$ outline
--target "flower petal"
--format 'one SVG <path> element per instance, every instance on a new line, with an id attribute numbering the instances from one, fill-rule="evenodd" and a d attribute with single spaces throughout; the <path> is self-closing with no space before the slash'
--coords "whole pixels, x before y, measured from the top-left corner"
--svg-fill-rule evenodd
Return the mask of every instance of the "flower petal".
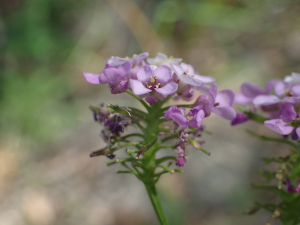
<path id="1" fill-rule="evenodd" d="M 189 64 L 183 63 L 180 64 L 180 65 L 183 70 L 186 71 L 188 70 L 188 74 L 192 74 L 191 75 L 195 74 L 195 71 L 193 66 Z"/>
<path id="2" fill-rule="evenodd" d="M 143 52 L 145 53 L 142 53 L 138 55 L 134 55 L 132 58 L 132 59 L 134 62 L 138 62 L 148 57 L 149 55 L 149 53 L 147 52 Z"/>
<path id="3" fill-rule="evenodd" d="M 277 96 L 281 97 L 285 97 L 286 95 L 286 89 L 288 88 L 288 84 L 283 82 L 284 81 L 280 81 L 276 83 L 274 87 L 275 92 Z"/>
<path id="4" fill-rule="evenodd" d="M 217 97 L 218 87 L 216 83 L 213 83 L 210 88 L 209 93 L 209 97 L 208 99 L 210 107 L 213 107 L 215 103 L 216 95 Z"/>
<path id="5" fill-rule="evenodd" d="M 300 96 L 296 97 L 287 97 L 283 99 L 283 102 L 286 102 L 294 104 L 300 103 Z"/>
<path id="6" fill-rule="evenodd" d="M 249 120 L 250 118 L 246 115 L 243 113 L 237 113 L 235 118 L 231 121 L 231 124 L 232 126 L 243 123 Z"/>
<path id="7" fill-rule="evenodd" d="M 169 116 L 173 113 L 181 113 L 181 110 L 179 109 L 184 109 L 183 113 L 185 113 L 185 109 L 183 108 L 178 109 L 177 106 L 178 105 L 173 105 L 171 106 L 170 106 L 168 110 L 166 112 L 164 116 L 164 118 L 168 120 L 172 118 Z"/>
<path id="8" fill-rule="evenodd" d="M 202 122 L 205 115 L 204 111 L 203 110 L 199 110 L 195 116 L 189 121 L 189 126 L 193 128 L 199 128 Z"/>
<path id="9" fill-rule="evenodd" d="M 116 85 L 111 83 L 110 82 L 109 87 L 110 89 L 112 94 L 117 94 L 125 92 L 128 88 L 128 82 L 129 84 L 128 80 L 124 80 L 122 81 Z"/>
<path id="10" fill-rule="evenodd" d="M 195 116 L 201 109 L 202 111 L 202 106 L 200 105 L 193 107 L 186 116 Z"/>
<path id="11" fill-rule="evenodd" d="M 240 93 L 236 94 L 235 95 L 235 101 L 239 104 L 248 104 L 252 103 L 253 99 L 251 98 L 249 98 Z"/>
<path id="12" fill-rule="evenodd" d="M 150 78 L 151 76 L 154 77 L 153 71 L 152 70 L 150 66 L 144 66 L 140 68 L 139 68 L 137 72 L 137 77 L 139 81 L 144 82 L 150 82 Z"/>
<path id="13" fill-rule="evenodd" d="M 178 77 L 179 79 L 180 75 L 181 75 L 185 72 L 184 71 L 180 66 L 181 65 L 175 64 L 171 64 L 171 66 Z"/>
<path id="14" fill-rule="evenodd" d="M 121 77 L 124 77 L 130 70 L 132 66 L 131 62 L 130 61 L 126 61 L 124 64 L 120 65 L 117 69 L 119 72 Z"/>
<path id="15" fill-rule="evenodd" d="M 256 85 L 249 82 L 245 82 L 247 83 L 243 83 L 241 87 L 241 93 L 245 96 L 250 98 L 254 98 L 259 95 L 262 95 L 267 94 L 266 91 L 257 86 Z"/>
<path id="16" fill-rule="evenodd" d="M 157 82 L 161 84 L 165 84 L 171 79 L 172 75 L 171 69 L 168 67 L 164 65 L 160 65 L 162 66 L 158 66 L 155 70 L 154 72 L 155 78 L 157 75 Z"/>
<path id="17" fill-rule="evenodd" d="M 124 58 L 112 56 L 111 58 L 107 59 L 106 63 L 107 61 L 107 65 L 108 64 L 112 66 L 117 67 L 121 65 L 127 61 L 131 61 L 132 60 L 128 58 Z"/>
<path id="18" fill-rule="evenodd" d="M 260 95 L 258 96 L 253 99 L 253 104 L 256 105 L 268 105 L 275 104 L 281 102 L 281 101 L 277 96 L 273 95 Z"/>
<path id="19" fill-rule="evenodd" d="M 155 91 L 161 94 L 162 95 L 163 95 L 164 100 L 168 95 L 172 95 L 176 92 L 178 88 L 178 84 L 174 83 L 176 82 L 171 81 L 161 88 L 155 88 Z"/>
<path id="20" fill-rule="evenodd" d="M 157 102 L 159 100 L 155 97 L 153 96 L 149 96 L 145 98 L 145 101 L 149 103 L 151 105 Z"/>
<path id="21" fill-rule="evenodd" d="M 284 82 L 295 84 L 295 83 L 299 83 L 300 81 L 300 74 L 298 73 L 292 72 L 291 76 L 287 76 L 284 78 Z"/>
<path id="22" fill-rule="evenodd" d="M 168 61 L 170 63 L 178 64 L 181 63 L 182 59 L 180 58 L 169 58 Z"/>
<path id="23" fill-rule="evenodd" d="M 209 91 L 211 87 L 208 85 L 203 84 L 203 85 L 196 87 L 196 90 L 203 94 L 208 96 L 209 95 Z"/>
<path id="24" fill-rule="evenodd" d="M 271 119 L 273 120 L 268 120 L 264 122 L 265 125 L 272 130 L 282 135 L 286 135 L 291 133 L 292 132 L 294 128 L 281 120 L 282 119 Z"/>
<path id="25" fill-rule="evenodd" d="M 132 91 L 135 95 L 139 95 L 138 96 L 146 94 L 151 92 L 151 90 L 145 87 L 141 82 L 142 81 L 130 79 L 130 84 Z"/>
<path id="26" fill-rule="evenodd" d="M 206 77 L 205 76 L 195 75 L 183 74 L 179 76 L 179 80 L 185 82 L 183 83 L 189 84 L 195 86 L 200 86 L 204 83 L 208 83 L 214 81 L 210 79 L 206 79 Z"/>
<path id="27" fill-rule="evenodd" d="M 272 91 L 273 87 L 279 82 L 282 82 L 282 80 L 278 79 L 272 79 L 268 81 L 265 88 L 265 93 L 268 94 Z"/>
<path id="28" fill-rule="evenodd" d="M 87 82 L 93 84 L 100 84 L 99 79 L 99 74 L 94 74 L 83 71 L 83 74 Z"/>
<path id="29" fill-rule="evenodd" d="M 297 96 L 300 96 L 300 83 L 296 84 L 291 88 L 293 94 Z"/>
<path id="30" fill-rule="evenodd" d="M 235 95 L 233 91 L 231 90 L 223 90 L 219 92 L 218 92 L 216 97 L 215 102 L 220 104 L 220 106 L 232 106 L 234 102 Z"/>
<path id="31" fill-rule="evenodd" d="M 285 103 L 281 105 L 280 112 L 280 117 L 283 121 L 288 122 L 292 121 L 294 117 L 295 119 L 297 115 L 297 113 L 295 111 L 294 106 L 290 103 Z"/>
<path id="32" fill-rule="evenodd" d="M 184 116 L 178 113 L 174 113 L 170 114 L 170 117 L 180 126 L 185 129 L 187 128 L 188 124 L 188 119 Z"/>
<path id="33" fill-rule="evenodd" d="M 104 84 L 111 83 L 115 84 L 123 78 L 123 77 L 120 73 L 118 69 L 114 68 L 108 68 L 104 70 L 103 71 L 99 76 L 99 78 L 100 84 Z"/>
<path id="34" fill-rule="evenodd" d="M 232 121 L 230 120 L 233 120 L 236 116 L 236 112 L 232 107 L 224 106 L 216 106 L 218 107 L 214 107 L 210 110 L 220 117 L 224 119 Z"/>

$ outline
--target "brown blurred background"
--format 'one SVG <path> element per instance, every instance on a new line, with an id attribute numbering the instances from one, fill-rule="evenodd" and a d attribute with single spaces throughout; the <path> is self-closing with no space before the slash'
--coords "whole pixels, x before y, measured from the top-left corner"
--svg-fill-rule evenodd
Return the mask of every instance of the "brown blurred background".
<path id="1" fill-rule="evenodd" d="M 284 0 L 205 0 L 201 1 L 183 0 L 166 1 L 128 0 L 76 0 L 13 0 L 7 1 L 1 0 L 0 5 L 0 220 L 0 225 L 149 225 L 158 223 L 142 184 L 134 176 L 114 174 L 117 166 L 110 168 L 106 166 L 107 159 L 103 157 L 89 158 L 89 152 L 104 146 L 99 136 L 101 127 L 93 121 L 88 105 L 108 102 L 125 106 L 140 106 L 127 95 L 111 95 L 107 87 L 85 83 L 81 70 L 98 73 L 104 68 L 106 58 L 113 56 L 130 56 L 146 51 L 154 58 L 158 51 L 182 59 L 187 63 L 192 64 L 200 74 L 214 76 L 220 88 L 238 91 L 241 84 L 247 80 L 263 87 L 269 78 L 282 78 L 292 72 L 300 72 L 300 1 Z M 272 154 L 286 154 L 287 150 L 285 146 L 263 143 L 244 133 L 246 128 L 265 134 L 277 136 L 259 125 L 251 123 L 231 128 L 229 122 L 213 116 L 204 122 L 213 134 L 204 136 L 206 149 L 213 153 L 210 157 L 194 149 L 189 150 L 189 159 L 181 174 L 165 175 L 157 185 L 170 225 L 206 225 L 265 224 L 270 218 L 271 214 L 261 211 L 253 216 L 246 215 L 254 200 L 266 200 L 264 194 L 251 189 L 251 183 L 261 179 L 255 171 L 264 167 L 260 157 Z"/>

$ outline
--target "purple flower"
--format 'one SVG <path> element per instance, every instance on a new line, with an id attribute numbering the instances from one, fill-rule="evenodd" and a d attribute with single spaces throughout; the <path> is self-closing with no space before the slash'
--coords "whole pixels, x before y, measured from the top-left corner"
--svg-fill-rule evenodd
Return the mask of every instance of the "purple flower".
<path id="1" fill-rule="evenodd" d="M 176 92 L 178 96 L 175 96 L 179 99 L 190 100 L 194 95 L 194 86 L 190 85 L 191 84 L 186 84 L 182 82 L 180 82 L 179 78 L 176 73 L 173 73 L 172 80 L 178 84 L 179 84 L 179 86 L 177 92 Z"/>
<path id="2" fill-rule="evenodd" d="M 171 119 L 174 121 L 175 125 L 180 126 L 184 129 L 186 129 L 188 126 L 188 120 L 185 115 L 185 108 L 177 108 L 177 106 L 176 105 L 172 105 L 167 111 L 164 116 L 164 118 L 168 120 Z"/>
<path id="3" fill-rule="evenodd" d="M 109 84 L 110 89 L 112 94 L 114 94 L 121 93 L 126 91 L 128 87 L 128 77 L 126 76 L 130 70 L 132 65 L 128 60 L 117 68 L 113 67 L 112 66 L 107 64 L 106 67 L 99 75 L 85 72 L 82 73 L 85 77 L 86 81 L 92 84 Z"/>
<path id="4" fill-rule="evenodd" d="M 231 124 L 232 126 L 243 123 L 249 120 L 250 119 L 246 114 L 242 113 L 237 113 L 235 118 L 231 121 Z"/>
<path id="5" fill-rule="evenodd" d="M 204 93 L 208 93 L 209 97 L 202 95 L 198 97 L 195 103 L 196 106 L 201 106 L 204 111 L 206 117 L 210 115 L 211 112 L 213 112 L 222 118 L 229 120 L 233 120 L 236 116 L 236 114 L 235 110 L 231 107 L 234 101 L 234 92 L 230 90 L 223 90 L 219 92 L 218 93 L 218 88 L 216 83 L 212 83 L 211 87 L 204 85 L 200 87 L 197 87 L 197 90 Z"/>
<path id="6" fill-rule="evenodd" d="M 278 133 L 282 135 L 286 135 L 290 134 L 293 130 L 294 128 L 288 124 L 282 121 L 284 120 L 281 119 L 271 119 L 273 120 L 268 120 L 263 123 L 269 128 Z"/>
<path id="7" fill-rule="evenodd" d="M 204 111 L 202 110 L 202 106 L 197 106 L 191 109 L 188 114 L 185 114 L 186 111 L 185 108 L 177 108 L 177 106 L 176 105 L 172 105 L 167 111 L 164 116 L 164 118 L 168 120 L 171 119 L 173 120 L 176 128 L 173 130 L 175 130 L 180 126 L 184 129 L 185 129 L 189 126 L 188 125 L 193 128 L 198 128 L 200 127 L 202 122 L 205 115 Z M 189 120 L 188 121 L 187 117 L 188 116 L 193 118 Z"/>
<path id="8" fill-rule="evenodd" d="M 107 60 L 107 64 L 108 64 L 114 67 L 117 67 L 121 65 L 126 62 L 128 62 L 132 63 L 133 67 L 139 65 L 143 60 L 149 56 L 148 52 L 145 52 L 138 55 L 134 54 L 132 58 L 131 59 L 127 57 L 125 58 L 116 57 L 112 56 L 111 58 Z"/>
<path id="9" fill-rule="evenodd" d="M 298 73 L 292 72 L 291 76 L 287 76 L 284 78 L 284 82 L 293 84 L 298 83 L 300 83 L 300 74 Z"/>
<path id="10" fill-rule="evenodd" d="M 168 95 L 172 95 L 177 91 L 178 85 L 173 81 L 171 81 L 171 74 L 172 76 L 171 70 L 169 67 L 162 65 L 158 67 L 154 69 L 153 69 L 149 66 L 144 66 L 138 69 L 137 74 L 137 76 L 138 80 L 130 79 L 130 82 L 131 88 L 134 94 L 139 96 L 141 97 L 145 96 L 149 94 L 158 98 L 163 101 Z M 153 99 L 151 99 L 151 104 L 153 101 Z"/>
<path id="11" fill-rule="evenodd" d="M 192 134 L 196 137 L 200 137 L 202 135 L 202 131 L 204 131 L 206 127 L 204 126 L 206 125 L 200 125 L 200 127 L 198 127 L 198 129 Z"/>
<path id="12" fill-rule="evenodd" d="M 177 154 L 176 163 L 177 166 L 180 167 L 184 166 L 185 162 L 186 164 L 185 153 L 186 155 L 185 149 L 185 145 L 182 146 L 182 144 L 179 144 L 176 148 L 175 150 Z"/>
<path id="13" fill-rule="evenodd" d="M 193 67 L 194 66 L 188 65 L 190 64 L 181 63 L 180 65 L 176 64 L 171 64 L 172 67 L 178 77 L 179 83 L 179 91 L 180 91 L 186 86 L 184 85 L 200 86 L 204 83 L 210 83 L 215 81 L 215 79 L 213 77 L 205 76 L 200 75 L 196 73 Z"/>
<path id="14" fill-rule="evenodd" d="M 275 79 L 269 81 L 266 86 L 265 89 L 262 89 L 254 84 L 247 82 L 242 84 L 241 88 L 240 93 L 236 94 L 235 99 L 236 102 L 240 104 L 247 104 L 252 103 L 254 98 L 260 95 L 265 95 L 269 94 L 274 86 L 278 81 L 279 80 Z"/>
<path id="15" fill-rule="evenodd" d="M 111 133 L 118 136 L 123 132 L 125 127 L 130 123 L 128 121 L 125 117 L 124 119 L 124 115 L 120 114 L 112 114 L 109 119 L 108 119 L 104 122 L 104 126 L 107 127 L 108 130 L 112 132 Z"/>
<path id="16" fill-rule="evenodd" d="M 288 193 L 292 193 L 296 192 L 300 193 L 300 181 L 298 181 L 298 186 L 296 187 L 292 185 L 292 183 L 291 179 L 287 178 L 288 179 L 284 179 L 286 180 L 282 182 L 286 185 L 287 185 L 287 191 Z"/>
<path id="17" fill-rule="evenodd" d="M 278 133 L 282 135 L 287 135 L 291 133 L 293 134 L 292 136 L 293 140 L 295 140 L 299 139 L 300 135 L 300 126 L 299 128 L 300 123 L 299 118 L 299 114 L 297 115 L 293 105 L 290 103 L 283 103 L 281 106 L 279 113 L 280 115 L 280 119 L 273 119 L 265 121 L 264 124 L 269 128 Z"/>
<path id="18" fill-rule="evenodd" d="M 189 122 L 189 126 L 193 128 L 198 128 L 200 127 L 202 122 L 205 115 L 204 111 L 202 110 L 202 106 L 200 105 L 198 106 L 197 106 L 191 109 L 187 115 L 187 116 L 191 116 L 193 117 Z"/>
<path id="19" fill-rule="evenodd" d="M 149 65 L 157 65 L 155 66 L 164 65 L 168 65 L 168 66 L 173 63 L 178 64 L 183 60 L 179 58 L 173 58 L 171 55 L 168 59 L 167 55 L 166 55 L 162 53 L 157 53 L 156 57 L 154 58 L 148 58 L 147 61 Z"/>
<path id="20" fill-rule="evenodd" d="M 185 132 L 183 128 L 182 131 L 181 129 L 178 133 L 178 136 L 182 142 L 187 142 L 189 134 L 188 136 L 188 133 Z"/>

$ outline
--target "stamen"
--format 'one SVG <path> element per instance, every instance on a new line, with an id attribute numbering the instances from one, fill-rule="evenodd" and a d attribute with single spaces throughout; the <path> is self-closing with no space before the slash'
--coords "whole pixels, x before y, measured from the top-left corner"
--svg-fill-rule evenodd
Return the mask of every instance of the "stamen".
<path id="1" fill-rule="evenodd" d="M 155 78 L 151 76 L 150 79 L 153 84 L 155 82 Z"/>
<path id="2" fill-rule="evenodd" d="M 170 59 L 172 59 L 173 58 L 172 54 L 169 58 Z"/>
<path id="3" fill-rule="evenodd" d="M 188 69 L 184 71 L 185 76 L 187 73 L 188 75 L 189 70 Z"/>

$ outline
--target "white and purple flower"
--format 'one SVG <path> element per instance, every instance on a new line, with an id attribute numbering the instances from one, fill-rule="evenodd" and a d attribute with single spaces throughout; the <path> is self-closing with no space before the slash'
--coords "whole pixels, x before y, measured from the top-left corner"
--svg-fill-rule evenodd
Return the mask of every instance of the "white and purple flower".
<path id="1" fill-rule="evenodd" d="M 234 101 L 234 97 L 235 95 L 233 91 L 226 89 L 228 90 L 223 90 L 218 92 L 218 87 L 216 83 L 213 83 L 210 87 L 206 85 L 201 86 L 197 88 L 197 90 L 206 95 L 202 95 L 198 97 L 195 103 L 196 106 L 201 106 L 205 113 L 205 117 L 209 116 L 212 112 L 219 116 L 220 117 L 227 120 L 232 120 L 236 117 L 236 113 L 234 109 L 232 107 Z"/>
<path id="2" fill-rule="evenodd" d="M 106 66 L 104 70 L 99 74 L 94 74 L 86 72 L 83 72 L 84 78 L 85 76 L 86 81 L 92 84 L 109 84 L 110 89 L 112 94 L 116 94 L 125 92 L 128 88 L 128 78 L 127 74 L 128 74 L 132 66 L 131 62 L 127 61 L 122 64 L 116 68 L 108 64 L 106 64 Z"/>
<path id="3" fill-rule="evenodd" d="M 144 66 L 139 68 L 137 72 L 137 80 L 133 79 L 130 79 L 130 85 L 133 93 L 136 95 L 141 97 L 152 96 L 151 98 L 146 98 L 146 101 L 151 104 L 152 104 L 158 101 L 157 98 L 161 100 L 166 99 L 168 95 L 172 95 L 176 93 L 178 86 L 175 82 L 171 80 L 172 73 L 170 67 L 163 65 L 156 67 Z"/>

